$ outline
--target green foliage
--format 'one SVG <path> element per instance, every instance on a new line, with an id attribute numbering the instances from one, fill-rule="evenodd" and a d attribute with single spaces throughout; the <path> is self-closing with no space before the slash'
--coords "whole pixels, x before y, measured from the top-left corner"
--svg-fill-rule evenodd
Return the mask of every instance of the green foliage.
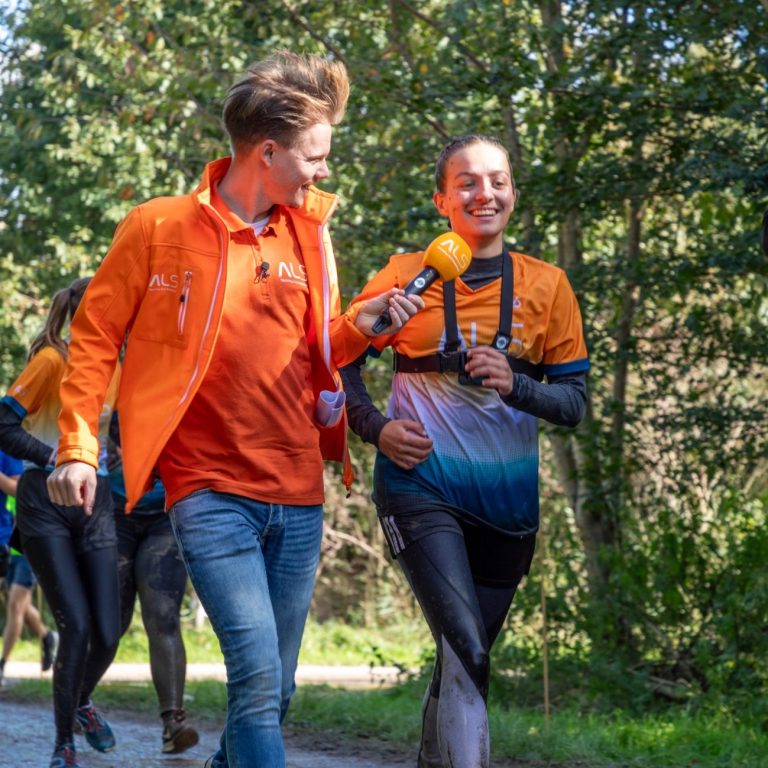
<path id="1" fill-rule="evenodd" d="M 311 620 L 306 627 L 299 659 L 300 663 L 313 664 L 395 666 L 406 674 L 421 667 L 431 644 L 431 638 L 421 618 L 409 621 L 402 620 L 388 624 L 386 629 L 367 626 L 353 626 L 337 621 L 328 621 L 321 624 Z"/>
<path id="2" fill-rule="evenodd" d="M 427 629 L 418 621 L 392 623 L 385 631 L 371 627 L 357 627 L 336 621 L 318 622 L 310 618 L 306 627 L 299 660 L 303 664 L 350 665 L 391 665 L 401 667 L 404 671 L 416 668 L 422 663 L 425 650 L 429 645 Z M 212 663 L 221 662 L 222 658 L 217 639 L 207 620 L 199 630 L 185 625 L 183 631 L 188 663 Z M 146 634 L 137 614 L 129 630 L 121 640 L 116 661 L 122 663 L 146 663 L 149 657 Z M 39 648 L 30 642 L 31 651 L 35 652 L 39 657 Z"/>

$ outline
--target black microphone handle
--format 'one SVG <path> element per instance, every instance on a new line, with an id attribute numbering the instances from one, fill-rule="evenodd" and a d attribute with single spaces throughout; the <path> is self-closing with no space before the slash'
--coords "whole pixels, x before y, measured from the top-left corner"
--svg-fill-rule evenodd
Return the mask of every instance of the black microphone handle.
<path id="1" fill-rule="evenodd" d="M 421 295 L 439 278 L 439 273 L 434 267 L 428 266 L 422 269 L 404 288 L 405 295 Z M 388 308 L 379 317 L 374 324 L 372 328 L 372 332 L 375 336 L 382 332 L 392 324 Z"/>
<path id="2" fill-rule="evenodd" d="M 405 286 L 404 291 L 405 295 L 420 295 L 426 291 L 440 276 L 439 272 L 433 266 L 426 266 Z"/>
<path id="3" fill-rule="evenodd" d="M 372 327 L 372 332 L 374 335 L 378 335 L 391 325 L 391 319 L 387 309 L 385 312 L 381 314 Z"/>

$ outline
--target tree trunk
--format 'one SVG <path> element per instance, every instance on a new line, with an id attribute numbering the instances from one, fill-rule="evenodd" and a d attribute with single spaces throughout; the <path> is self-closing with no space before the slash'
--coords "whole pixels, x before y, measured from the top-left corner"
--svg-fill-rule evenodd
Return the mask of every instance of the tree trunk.
<path id="1" fill-rule="evenodd" d="M 634 291 L 629 290 L 624 300 L 617 329 L 613 392 L 614 408 L 607 441 L 600 438 L 605 426 L 596 419 L 590 393 L 585 418 L 576 430 L 568 436 L 555 429 L 547 429 L 561 483 L 572 509 L 585 556 L 593 630 L 592 639 L 596 645 L 628 648 L 631 644 L 630 619 L 623 613 L 620 597 L 612 583 L 613 565 L 621 551 L 621 506 L 623 479 L 621 475 L 628 366 L 627 348 L 631 341 L 636 299 Z M 562 8 L 559 0 L 542 0 L 540 7 L 543 22 L 548 31 L 545 57 L 549 73 L 554 76 L 568 68 L 562 32 Z M 571 209 L 564 209 L 559 227 L 557 252 L 559 265 L 569 271 L 582 263 L 580 214 L 576 205 Z M 563 122 L 554 147 L 560 173 L 566 178 L 575 172 L 587 142 L 585 137 L 573 138 L 571 126 Z M 630 233 L 626 256 L 628 264 L 635 264 L 639 248 L 639 210 L 632 205 L 629 212 Z M 555 88 L 549 95 L 554 104 L 570 96 Z M 554 108 L 553 114 L 568 114 L 568 110 Z"/>

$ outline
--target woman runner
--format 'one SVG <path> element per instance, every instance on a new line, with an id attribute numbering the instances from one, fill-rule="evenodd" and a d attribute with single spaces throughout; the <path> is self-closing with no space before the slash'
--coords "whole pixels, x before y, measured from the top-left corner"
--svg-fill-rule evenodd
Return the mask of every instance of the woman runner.
<path id="1" fill-rule="evenodd" d="M 489 763 L 489 740 L 486 704 L 489 679 L 489 652 L 501 629 L 520 580 L 529 571 L 538 523 L 537 417 L 558 425 L 575 426 L 584 415 L 586 371 L 589 367 L 578 305 L 564 272 L 548 263 L 506 249 L 503 235 L 518 196 L 507 153 L 498 139 L 474 134 L 454 139 L 443 149 L 437 162 L 435 207 L 472 249 L 471 266 L 456 281 L 436 282 L 423 295 L 426 307 L 395 333 L 372 341 L 374 355 L 387 344 L 394 348 L 395 371 L 387 417 L 374 408 L 360 375 L 365 355 L 342 370 L 351 428 L 378 449 L 374 475 L 374 498 L 385 535 L 421 607 L 436 644 L 436 666 L 423 703 L 423 725 L 418 761 L 420 768 L 485 768 Z M 394 255 L 352 303 L 355 307 L 387 286 L 402 286 L 422 268 L 422 253 Z"/>
<path id="2" fill-rule="evenodd" d="M 86 516 L 83 506 L 61 506 L 50 501 L 45 481 L 54 467 L 56 446 L 59 438 L 57 418 L 60 409 L 59 388 L 65 368 L 69 346 L 61 334 L 67 322 L 72 319 L 91 278 L 81 278 L 55 294 L 43 331 L 31 344 L 26 367 L 0 402 L 0 449 L 24 460 L 25 470 L 18 483 L 16 522 L 23 550 L 37 576 L 57 626 L 60 642 L 53 673 L 53 697 L 56 738 L 50 768 L 78 768 L 73 736 L 75 723 L 93 748 L 104 753 L 114 748 L 115 740 L 109 725 L 91 701 L 92 691 L 114 658 L 120 635 L 119 597 L 116 540 L 110 484 L 106 469 L 106 434 L 117 391 L 118 374 L 113 377 L 99 419 L 102 452 L 93 513 Z"/>

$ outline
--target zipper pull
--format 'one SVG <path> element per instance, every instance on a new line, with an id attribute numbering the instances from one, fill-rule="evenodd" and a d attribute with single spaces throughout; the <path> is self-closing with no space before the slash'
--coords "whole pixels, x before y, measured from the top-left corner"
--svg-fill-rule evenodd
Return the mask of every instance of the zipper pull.
<path id="1" fill-rule="evenodd" d="M 183 286 L 182 291 L 179 298 L 180 303 L 185 302 L 188 296 L 189 290 L 191 284 L 192 276 L 192 271 L 186 271 L 184 277 L 184 282 Z"/>
<path id="2" fill-rule="evenodd" d="M 192 279 L 192 271 L 185 271 L 183 288 L 179 298 L 180 305 L 178 314 L 177 329 L 179 335 L 183 334 L 187 312 L 188 302 Z"/>

